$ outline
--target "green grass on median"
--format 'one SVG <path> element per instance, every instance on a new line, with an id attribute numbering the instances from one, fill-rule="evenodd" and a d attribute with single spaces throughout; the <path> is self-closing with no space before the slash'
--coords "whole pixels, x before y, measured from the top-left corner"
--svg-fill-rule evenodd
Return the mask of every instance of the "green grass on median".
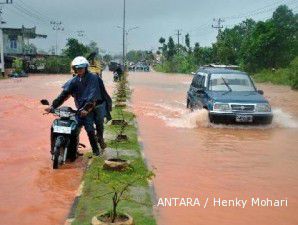
<path id="1" fill-rule="evenodd" d="M 129 182 L 137 176 L 144 175 L 149 172 L 145 164 L 141 155 L 141 149 L 137 137 L 137 129 L 134 122 L 134 115 L 130 112 L 123 110 L 125 120 L 129 121 L 129 125 L 125 128 L 124 132 L 128 137 L 128 141 L 119 142 L 117 143 L 113 140 L 120 126 L 107 125 L 105 131 L 110 138 L 107 141 L 109 148 L 117 148 L 121 158 L 131 160 L 131 165 L 130 169 L 124 172 L 108 171 L 101 169 L 105 161 L 101 158 L 95 158 L 84 176 L 85 185 L 83 191 L 83 193 L 78 203 L 78 205 L 75 211 L 75 221 L 71 224 L 76 225 L 90 225 L 92 217 L 99 213 L 111 210 L 112 206 L 112 199 L 111 195 L 105 195 L 110 192 L 109 181 L 117 180 L 121 179 L 122 182 Z M 151 192 L 147 180 L 138 180 L 129 190 L 124 200 L 119 203 L 119 212 L 130 214 L 134 219 L 136 225 L 156 225 L 152 210 Z M 114 109 L 112 113 L 113 118 L 118 119 L 122 118 L 119 113 L 119 109 Z M 122 151 L 126 153 L 130 152 L 134 154 L 121 154 Z"/>

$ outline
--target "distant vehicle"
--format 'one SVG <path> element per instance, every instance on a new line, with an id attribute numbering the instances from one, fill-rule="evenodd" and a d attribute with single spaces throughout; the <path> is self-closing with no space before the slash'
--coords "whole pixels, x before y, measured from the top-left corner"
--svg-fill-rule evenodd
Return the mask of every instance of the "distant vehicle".
<path id="1" fill-rule="evenodd" d="M 193 109 L 204 108 L 208 110 L 210 122 L 217 123 L 235 123 L 258 124 L 269 124 L 272 122 L 273 116 L 269 102 L 263 97 L 263 90 L 257 90 L 252 80 L 248 74 L 240 71 L 223 68 L 202 67 L 195 73 L 193 73 L 194 77 L 187 93 L 187 108 Z"/>
<path id="2" fill-rule="evenodd" d="M 135 64 L 131 63 L 130 63 L 128 67 L 128 70 L 131 71 L 135 71 Z"/>
<path id="3" fill-rule="evenodd" d="M 23 71 L 22 71 L 18 73 L 14 71 L 15 72 L 13 72 L 7 76 L 14 78 L 27 77 L 28 77 L 28 74 Z"/>
<path id="4" fill-rule="evenodd" d="M 145 63 L 141 62 L 138 63 L 134 65 L 131 65 L 129 68 L 130 71 L 141 71 L 148 72 L 150 71 L 150 67 Z"/>
<path id="5" fill-rule="evenodd" d="M 123 67 L 120 63 L 112 61 L 111 61 L 108 66 L 109 67 L 109 71 L 113 72 L 117 70 L 118 68 L 122 68 Z"/>

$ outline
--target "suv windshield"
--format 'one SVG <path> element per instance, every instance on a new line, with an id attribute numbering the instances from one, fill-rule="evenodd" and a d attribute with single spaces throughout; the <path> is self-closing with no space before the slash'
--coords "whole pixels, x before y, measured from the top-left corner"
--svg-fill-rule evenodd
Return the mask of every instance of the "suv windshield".
<path id="1" fill-rule="evenodd" d="M 210 81 L 209 90 L 214 91 L 255 91 L 254 85 L 248 76 L 249 75 L 241 74 L 212 74 L 210 78 Z"/>

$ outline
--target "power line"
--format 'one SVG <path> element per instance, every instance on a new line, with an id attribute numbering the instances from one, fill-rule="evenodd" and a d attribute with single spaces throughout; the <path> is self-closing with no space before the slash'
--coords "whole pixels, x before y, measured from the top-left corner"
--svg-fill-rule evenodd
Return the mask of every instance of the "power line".
<path id="1" fill-rule="evenodd" d="M 257 15 L 268 12 L 269 10 L 276 9 L 276 4 L 284 4 L 288 2 L 288 4 L 292 4 L 290 3 L 294 2 L 298 0 L 291 1 L 283 0 L 282 1 L 278 0 L 280 1 L 275 1 L 275 2 L 262 7 L 245 13 L 243 13 L 236 15 L 225 17 L 222 18 L 226 20 L 231 20 L 245 18 Z"/>
<path id="2" fill-rule="evenodd" d="M 33 13 L 32 11 L 25 8 L 17 3 L 14 3 L 13 6 L 24 12 L 29 15 L 39 20 L 41 20 L 45 22 L 49 21 L 48 20 L 43 18 L 44 17 L 42 17 L 38 15 Z"/>
<path id="3" fill-rule="evenodd" d="M 50 24 L 52 25 L 52 29 L 56 32 L 56 47 L 55 52 L 57 56 L 58 54 L 58 31 L 64 31 L 64 27 L 62 26 L 62 22 L 60 21 L 51 21 Z"/>
<path id="4" fill-rule="evenodd" d="M 40 17 L 35 16 L 27 11 L 25 10 L 24 10 L 16 5 L 14 5 L 14 9 L 15 9 L 21 13 L 27 16 L 36 20 L 35 22 L 42 23 L 48 26 L 49 25 L 49 21 L 45 21 L 45 20 L 38 18 Z"/>
<path id="5" fill-rule="evenodd" d="M 33 20 L 31 16 L 29 16 L 26 14 L 21 13 L 14 8 L 8 7 L 6 9 L 14 14 L 18 16 L 20 16 L 26 20 L 34 23 L 35 25 L 36 21 L 37 20 Z"/>
<path id="6" fill-rule="evenodd" d="M 223 27 L 222 22 L 224 22 L 224 20 L 220 18 L 216 19 L 214 17 L 213 21 L 218 23 L 216 25 L 212 25 L 212 29 L 213 28 L 217 29 L 218 33 L 218 36 L 220 34 L 221 30 Z"/>
<path id="7" fill-rule="evenodd" d="M 40 9 L 37 10 L 32 7 L 32 6 L 27 3 L 23 2 L 25 1 L 19 0 L 18 0 L 19 2 L 20 3 L 26 8 L 30 9 L 30 11 L 34 11 L 33 12 L 41 17 L 43 17 L 47 19 L 48 20 L 52 20 L 52 18 L 46 15 L 48 14 L 45 13 L 40 11 Z"/>

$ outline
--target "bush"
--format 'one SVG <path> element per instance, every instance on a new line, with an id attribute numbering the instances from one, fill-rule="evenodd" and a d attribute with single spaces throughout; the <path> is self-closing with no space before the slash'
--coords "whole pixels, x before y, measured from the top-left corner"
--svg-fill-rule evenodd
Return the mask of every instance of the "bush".
<path id="1" fill-rule="evenodd" d="M 298 90 L 298 57 L 296 57 L 291 63 L 289 67 L 289 77 L 291 88 L 294 89 Z"/>
<path id="2" fill-rule="evenodd" d="M 12 67 L 16 73 L 18 73 L 22 72 L 23 68 L 23 62 L 21 58 L 16 58 L 13 60 Z"/>
<path id="3" fill-rule="evenodd" d="M 67 57 L 61 57 L 54 56 L 47 58 L 45 61 L 45 73 L 65 73 L 69 74 L 70 72 L 70 67 L 71 59 L 70 59 Z"/>
<path id="4" fill-rule="evenodd" d="M 259 82 L 268 82 L 279 85 L 287 85 L 291 86 L 292 89 L 298 89 L 298 70 L 297 72 L 298 66 L 298 57 L 296 57 L 287 68 L 283 68 L 275 70 L 271 70 L 267 69 L 260 72 L 254 75 L 255 80 Z"/>
<path id="5" fill-rule="evenodd" d="M 160 71 L 158 72 L 173 73 L 190 73 L 197 70 L 197 66 L 195 64 L 192 56 L 185 56 L 181 54 L 177 55 L 175 55 L 172 60 L 169 60 L 155 66 L 155 70 Z"/>

